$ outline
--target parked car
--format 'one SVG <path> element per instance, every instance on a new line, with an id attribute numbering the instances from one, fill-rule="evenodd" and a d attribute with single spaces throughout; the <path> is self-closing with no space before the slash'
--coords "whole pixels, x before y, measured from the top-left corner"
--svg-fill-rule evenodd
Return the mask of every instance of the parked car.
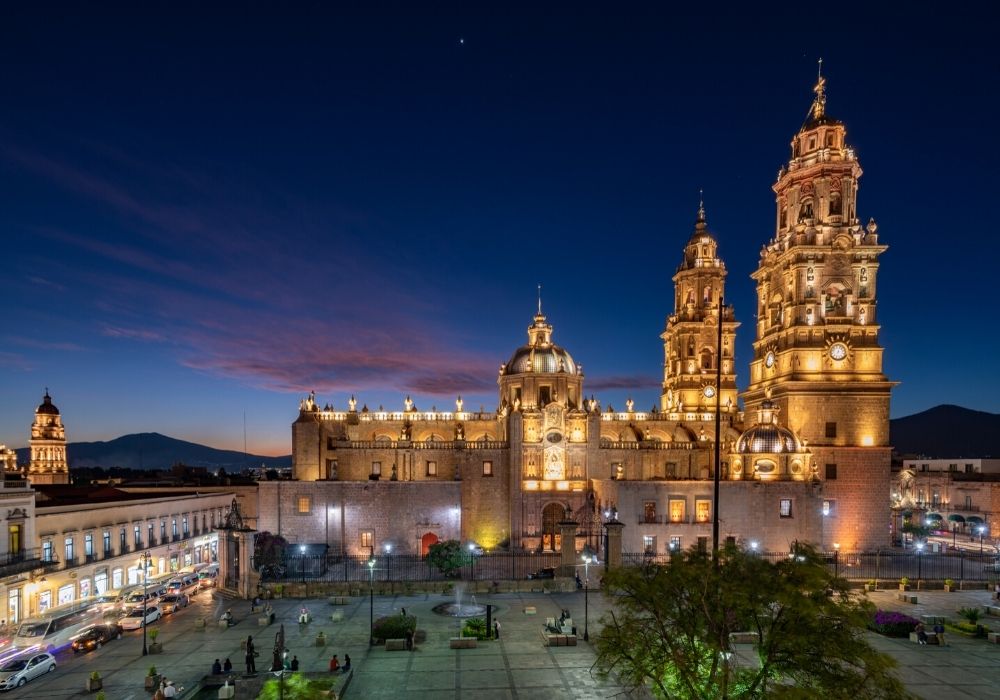
<path id="1" fill-rule="evenodd" d="M 120 627 L 124 630 L 134 630 L 142 628 L 144 624 L 147 625 L 160 619 L 161 615 L 161 611 L 159 607 L 155 605 L 151 605 L 144 609 L 141 607 L 133 609 L 119 621 Z"/>
<path id="2" fill-rule="evenodd" d="M 545 567 L 533 573 L 528 574 L 527 579 L 555 579 L 556 569 L 555 567 Z"/>
<path id="3" fill-rule="evenodd" d="M 27 656 L 7 661 L 0 669 L 0 690 L 8 690 L 22 686 L 29 681 L 56 669 L 56 660 L 50 653 L 40 653 L 32 656 Z"/>
<path id="4" fill-rule="evenodd" d="M 92 650 L 100 647 L 109 641 L 120 638 L 122 630 L 117 624 L 110 625 L 102 624 L 98 624 L 86 628 L 77 636 L 72 640 L 72 648 L 74 653 L 78 653 Z"/>
<path id="5" fill-rule="evenodd" d="M 189 599 L 187 595 L 183 593 L 169 594 L 161 597 L 158 604 L 163 615 L 170 614 L 188 605 Z"/>

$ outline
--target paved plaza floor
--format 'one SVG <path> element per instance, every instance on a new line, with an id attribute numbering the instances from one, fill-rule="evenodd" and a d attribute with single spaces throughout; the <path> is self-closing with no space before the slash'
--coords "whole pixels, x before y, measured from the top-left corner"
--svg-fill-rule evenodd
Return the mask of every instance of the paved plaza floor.
<path id="1" fill-rule="evenodd" d="M 7 694 L 11 698 L 47 697 L 56 700 L 94 697 L 85 691 L 86 678 L 96 669 L 102 675 L 108 700 L 143 700 L 151 697 L 142 684 L 149 665 L 190 690 L 209 672 L 214 659 L 233 661 L 238 699 L 255 698 L 264 673 L 253 680 L 241 678 L 244 663 L 239 641 L 252 634 L 259 652 L 258 669 L 266 671 L 279 624 L 284 623 L 289 654 L 298 657 L 301 671 L 325 672 L 332 653 L 351 656 L 355 672 L 346 691 L 346 698 L 469 699 L 539 699 L 628 697 L 616 684 L 598 679 L 592 671 L 593 650 L 581 639 L 578 647 L 543 647 L 540 630 L 546 617 L 558 617 L 562 608 L 570 611 L 581 635 L 584 621 L 583 593 L 553 594 L 531 593 L 480 596 L 478 602 L 495 604 L 502 627 L 501 641 L 481 642 L 477 649 L 449 649 L 449 638 L 458 634 L 458 621 L 432 613 L 433 605 L 454 600 L 441 595 L 375 596 L 373 616 L 398 615 L 403 607 L 418 619 L 418 626 L 428 637 L 412 653 L 368 646 L 369 597 L 352 597 L 346 606 L 332 606 L 324 599 L 305 601 L 315 618 L 308 626 L 296 623 L 300 600 L 273 600 L 277 623 L 260 628 L 246 601 L 228 600 L 210 591 L 197 594 L 190 607 L 158 623 L 164 653 L 141 657 L 141 633 L 132 632 L 97 651 L 77 657 L 60 651 L 57 671 Z M 946 647 L 924 646 L 871 634 L 872 643 L 898 660 L 900 676 L 915 695 L 930 699 L 1000 698 L 1000 646 L 951 634 Z M 918 605 L 897 601 L 895 590 L 870 593 L 878 607 L 903 611 L 912 615 L 933 614 L 955 618 L 955 611 L 962 606 L 981 606 L 991 599 L 988 591 L 918 592 Z M 606 602 L 593 591 L 590 596 L 590 632 L 595 632 Z M 237 623 L 226 630 L 213 623 L 230 606 Z M 327 637 L 327 647 L 316 647 L 313 640 L 321 629 Z M 195 629 L 195 619 L 202 616 L 210 621 L 205 629 Z M 524 615 L 524 608 L 534 606 L 536 615 Z M 343 619 L 331 622 L 335 610 Z"/>

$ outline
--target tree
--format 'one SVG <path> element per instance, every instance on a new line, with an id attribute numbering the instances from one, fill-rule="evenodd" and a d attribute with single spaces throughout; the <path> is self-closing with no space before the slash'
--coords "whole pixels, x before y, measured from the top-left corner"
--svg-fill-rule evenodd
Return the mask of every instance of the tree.
<path id="1" fill-rule="evenodd" d="M 284 537 L 264 531 L 256 534 L 254 542 L 254 550 L 253 565 L 261 574 L 262 578 L 278 578 L 285 561 L 285 554 L 288 544 Z"/>
<path id="2" fill-rule="evenodd" d="M 461 546 L 460 542 L 456 540 L 447 540 L 430 545 L 426 559 L 428 563 L 438 569 L 447 577 L 458 577 L 461 568 L 468 562 L 468 556 Z"/>
<path id="3" fill-rule="evenodd" d="M 622 682 L 633 687 L 649 686 L 659 698 L 828 698 L 910 698 L 891 671 L 896 662 L 872 647 L 866 639 L 866 625 L 874 615 L 874 606 L 863 597 L 852 595 L 844 580 L 835 578 L 813 549 L 798 546 L 791 557 L 773 563 L 731 547 L 720 553 L 717 566 L 707 554 L 694 550 L 676 555 L 669 564 L 612 570 L 604 578 L 605 592 L 615 600 L 615 607 L 602 618 L 603 630 L 596 636 L 597 668 L 603 674 L 615 673 Z M 732 664 L 732 632 L 756 633 L 756 668 Z"/>

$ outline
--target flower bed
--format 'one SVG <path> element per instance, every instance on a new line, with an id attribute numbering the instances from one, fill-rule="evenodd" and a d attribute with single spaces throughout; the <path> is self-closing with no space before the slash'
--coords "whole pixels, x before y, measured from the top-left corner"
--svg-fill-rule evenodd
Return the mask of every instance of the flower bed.
<path id="1" fill-rule="evenodd" d="M 406 638 L 408 632 L 414 634 L 416 626 L 416 618 L 412 616 L 393 615 L 376 619 L 374 623 L 373 636 L 376 640 L 380 642 L 386 639 L 397 639 Z"/>
<path id="2" fill-rule="evenodd" d="M 890 637 L 906 637 L 912 632 L 919 621 L 905 614 L 891 611 L 877 610 L 873 619 L 868 626 L 869 629 L 883 635 Z"/>

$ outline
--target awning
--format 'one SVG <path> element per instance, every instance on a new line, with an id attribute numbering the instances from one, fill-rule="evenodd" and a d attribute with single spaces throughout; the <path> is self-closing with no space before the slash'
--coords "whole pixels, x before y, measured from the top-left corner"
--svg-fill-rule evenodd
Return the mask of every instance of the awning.
<path id="1" fill-rule="evenodd" d="M 956 523 L 965 523 L 966 519 L 962 516 L 957 514 L 950 514 L 947 519 L 951 522 Z"/>
<path id="2" fill-rule="evenodd" d="M 985 522 L 984 519 L 979 516 L 973 516 L 966 516 L 966 522 L 972 524 L 981 524 Z"/>
<path id="3" fill-rule="evenodd" d="M 929 513 L 924 517 L 928 520 L 934 520 L 941 521 L 943 518 L 941 514 L 937 513 Z"/>

